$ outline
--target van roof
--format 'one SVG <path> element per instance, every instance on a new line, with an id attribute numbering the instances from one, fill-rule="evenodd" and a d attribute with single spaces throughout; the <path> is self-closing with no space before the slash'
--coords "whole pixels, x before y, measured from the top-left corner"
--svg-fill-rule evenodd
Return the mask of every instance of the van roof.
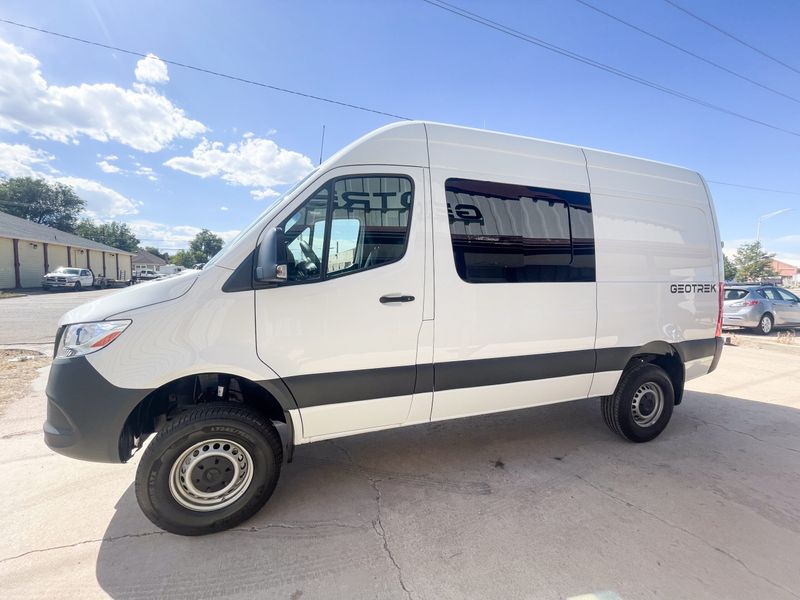
<path id="1" fill-rule="evenodd" d="M 588 151 L 612 157 L 635 160 L 655 166 L 666 167 L 697 175 L 696 171 L 678 165 L 600 149 L 504 132 L 443 123 L 433 121 L 416 120 L 394 122 L 371 131 L 338 152 L 329 159 L 337 162 L 346 156 L 350 156 L 359 147 L 369 147 L 370 152 L 357 152 L 359 164 L 376 164 L 381 162 L 373 152 L 384 142 L 393 141 L 394 164 L 413 164 L 419 166 L 430 166 L 427 150 L 424 146 L 426 141 L 447 144 L 463 140 L 465 135 L 477 139 L 476 135 L 484 138 L 485 146 L 494 149 L 506 146 L 519 148 L 519 144 L 528 142 L 582 151 Z M 397 147 L 399 141 L 405 146 L 407 155 L 414 155 L 413 162 L 397 163 Z M 357 164 L 348 160 L 349 164 Z"/>

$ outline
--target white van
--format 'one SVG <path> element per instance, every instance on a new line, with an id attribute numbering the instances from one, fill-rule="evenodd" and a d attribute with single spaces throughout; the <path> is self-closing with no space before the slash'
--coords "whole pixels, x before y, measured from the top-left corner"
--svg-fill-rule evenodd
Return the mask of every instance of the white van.
<path id="1" fill-rule="evenodd" d="M 47 445 L 66 456 L 95 461 L 125 462 L 155 432 L 140 459 L 135 492 L 143 512 L 161 529 L 192 536 L 233 527 L 257 512 L 274 491 L 283 460 L 290 461 L 295 445 L 389 428 L 595 397 L 608 426 L 627 440 L 644 443 L 662 433 L 681 398 L 685 381 L 713 371 L 721 354 L 722 253 L 712 201 L 702 177 L 691 170 L 599 151 L 498 133 L 432 123 L 406 122 L 379 128 L 337 153 L 283 196 L 202 269 L 126 289 L 74 309 L 62 317 L 48 386 Z"/>

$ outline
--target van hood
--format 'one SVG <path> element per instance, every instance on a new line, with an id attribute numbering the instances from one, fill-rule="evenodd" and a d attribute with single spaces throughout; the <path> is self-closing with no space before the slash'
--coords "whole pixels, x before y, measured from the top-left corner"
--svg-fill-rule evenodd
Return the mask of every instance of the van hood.
<path id="1" fill-rule="evenodd" d="M 173 300 L 187 293 L 197 280 L 202 271 L 186 270 L 178 274 L 134 285 L 89 302 L 73 309 L 64 314 L 59 321 L 59 325 L 105 320 L 117 314 L 154 304 Z"/>

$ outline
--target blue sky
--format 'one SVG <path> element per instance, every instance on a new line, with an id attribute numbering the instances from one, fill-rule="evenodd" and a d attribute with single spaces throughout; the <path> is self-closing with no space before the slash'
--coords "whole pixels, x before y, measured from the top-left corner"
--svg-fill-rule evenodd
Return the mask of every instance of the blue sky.
<path id="1" fill-rule="evenodd" d="M 701 172 L 707 179 L 799 192 L 793 196 L 712 184 L 722 235 L 728 249 L 755 237 L 757 216 L 787 207 L 793 210 L 762 223 L 762 241 L 779 256 L 800 265 L 800 138 L 725 115 L 616 77 L 481 26 L 417 0 L 257 2 L 142 1 L 137 2 L 5 0 L 0 12 L 3 18 L 405 116 L 480 127 L 609 150 L 687 166 Z M 129 221 L 145 244 L 168 248 L 184 247 L 197 229 L 207 227 L 229 239 L 284 189 L 318 162 L 322 124 L 326 126 L 325 155 L 392 119 L 254 87 L 151 61 L 137 69 L 138 58 L 0 24 L 0 170 L 7 175 L 40 174 L 75 185 L 97 218 Z M 458 5 L 562 47 L 721 106 L 800 132 L 800 105 L 717 70 L 569 0 L 482 2 L 458 0 Z M 732 41 L 660 0 L 586 0 L 626 20 L 782 92 L 800 98 L 800 75 Z M 733 3 L 722 0 L 678 0 L 682 5 L 800 70 L 797 38 L 800 4 L 791 0 L 772 0 L 766 3 Z"/>

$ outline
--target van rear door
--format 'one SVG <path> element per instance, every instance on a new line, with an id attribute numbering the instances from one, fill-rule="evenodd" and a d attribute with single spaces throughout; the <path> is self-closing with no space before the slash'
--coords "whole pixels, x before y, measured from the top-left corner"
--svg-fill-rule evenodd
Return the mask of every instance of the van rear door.
<path id="1" fill-rule="evenodd" d="M 308 194 L 285 209 L 275 222 L 284 228 L 288 272 L 286 283 L 256 291 L 257 355 L 284 380 L 299 406 L 304 438 L 311 439 L 402 424 L 409 414 L 416 380 L 417 342 L 423 319 L 425 259 L 425 191 L 422 168 L 369 166 L 335 168 Z"/>

